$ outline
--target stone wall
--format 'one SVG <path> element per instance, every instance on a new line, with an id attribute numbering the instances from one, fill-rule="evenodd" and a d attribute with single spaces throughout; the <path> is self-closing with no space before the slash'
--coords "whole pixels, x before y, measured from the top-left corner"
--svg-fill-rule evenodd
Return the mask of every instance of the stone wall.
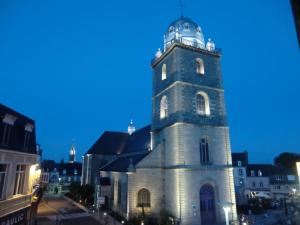
<path id="1" fill-rule="evenodd" d="M 142 207 L 137 206 L 138 201 L 137 198 L 139 190 L 143 188 L 147 189 L 150 193 L 151 205 L 150 207 L 145 207 L 144 209 L 145 213 L 152 216 L 159 217 L 161 210 L 164 209 L 165 202 L 164 199 L 164 194 L 165 190 L 164 185 L 164 171 L 160 168 L 146 168 L 144 169 L 137 169 L 136 172 L 128 175 L 128 198 L 129 206 L 128 204 L 130 215 L 128 216 L 137 216 L 142 215 Z"/>

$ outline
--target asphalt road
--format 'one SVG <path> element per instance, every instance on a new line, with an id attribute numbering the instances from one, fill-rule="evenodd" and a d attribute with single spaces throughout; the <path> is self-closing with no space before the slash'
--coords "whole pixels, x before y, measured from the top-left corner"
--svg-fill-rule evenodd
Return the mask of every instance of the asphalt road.
<path id="1" fill-rule="evenodd" d="M 39 205 L 38 212 L 38 225 L 84 225 L 82 224 L 89 225 L 102 225 L 98 221 L 91 217 L 91 215 L 82 210 L 61 197 L 45 197 Z"/>

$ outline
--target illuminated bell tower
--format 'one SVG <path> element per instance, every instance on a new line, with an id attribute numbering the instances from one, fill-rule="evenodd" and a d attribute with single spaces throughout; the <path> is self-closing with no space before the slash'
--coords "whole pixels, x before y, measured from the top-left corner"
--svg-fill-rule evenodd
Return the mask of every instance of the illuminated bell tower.
<path id="1" fill-rule="evenodd" d="M 215 44 L 209 39 L 206 43 L 201 29 L 196 23 L 187 18 L 182 17 L 169 25 L 164 37 L 164 52 L 158 50 L 151 64 L 153 70 L 152 123 L 152 150 L 163 143 L 164 149 L 163 153 L 164 157 L 164 208 L 168 214 L 173 216 L 182 225 L 200 225 L 225 223 L 224 207 L 229 211 L 229 220 L 236 221 L 236 210 L 232 168 L 230 141 L 224 99 L 224 92 L 222 80 L 220 59 L 222 55 L 215 48 Z"/>
<path id="2" fill-rule="evenodd" d="M 135 132 L 136 129 L 133 123 L 133 121 L 131 118 L 130 124 L 128 126 L 128 134 L 130 135 Z"/>
<path id="3" fill-rule="evenodd" d="M 75 162 L 75 158 L 76 154 L 75 144 L 73 143 L 70 149 L 69 154 L 69 161 L 70 163 L 74 163 Z"/>

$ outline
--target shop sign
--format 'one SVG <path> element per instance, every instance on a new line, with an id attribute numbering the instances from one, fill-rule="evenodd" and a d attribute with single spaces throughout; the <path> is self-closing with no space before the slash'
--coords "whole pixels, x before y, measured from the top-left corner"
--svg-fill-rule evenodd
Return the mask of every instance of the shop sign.
<path id="1" fill-rule="evenodd" d="M 0 218 L 0 225 L 25 225 L 26 223 L 27 214 L 28 208 L 13 213 L 6 216 L 2 218 Z"/>

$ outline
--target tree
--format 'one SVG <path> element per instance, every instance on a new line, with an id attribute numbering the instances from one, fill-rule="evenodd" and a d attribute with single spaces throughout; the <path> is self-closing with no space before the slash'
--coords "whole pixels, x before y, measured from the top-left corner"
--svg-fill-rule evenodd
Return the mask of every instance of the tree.
<path id="1" fill-rule="evenodd" d="M 89 206 L 93 204 L 93 195 L 94 191 L 92 186 L 90 185 L 82 185 L 81 187 L 80 183 L 79 183 L 73 182 L 75 183 L 71 183 L 69 187 L 69 191 L 67 194 L 67 196 L 78 202 L 81 200 L 81 202 L 85 205 Z"/>
<path id="2" fill-rule="evenodd" d="M 296 162 L 300 162 L 300 154 L 288 152 L 283 152 L 274 158 L 274 163 L 275 165 L 279 165 L 290 169 L 296 172 Z"/>

